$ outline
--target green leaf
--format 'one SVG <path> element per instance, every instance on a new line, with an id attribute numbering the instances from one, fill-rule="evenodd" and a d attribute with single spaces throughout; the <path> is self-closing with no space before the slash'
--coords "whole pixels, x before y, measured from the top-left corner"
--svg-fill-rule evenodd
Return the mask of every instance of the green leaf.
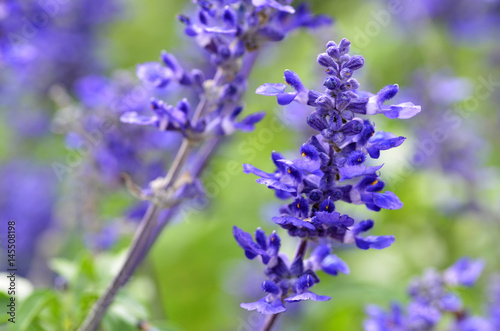
<path id="1" fill-rule="evenodd" d="M 2 291 L 0 291 L 0 306 L 2 307 L 6 307 L 10 300 L 10 296 L 6 293 Z M 1 314 L 0 317 L 0 324 L 4 324 L 7 323 L 10 316 L 6 314 Z"/>
<path id="2" fill-rule="evenodd" d="M 16 315 L 17 320 L 16 322 L 19 326 L 19 331 L 29 330 L 33 330 L 32 325 L 42 310 L 48 306 L 52 300 L 56 299 L 55 293 L 50 290 L 36 290 L 27 298 L 21 302 L 19 309 Z"/>

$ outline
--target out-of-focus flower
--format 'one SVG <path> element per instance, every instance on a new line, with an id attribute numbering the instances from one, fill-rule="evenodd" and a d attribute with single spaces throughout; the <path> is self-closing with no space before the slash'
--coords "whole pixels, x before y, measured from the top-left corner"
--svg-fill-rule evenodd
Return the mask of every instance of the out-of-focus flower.
<path id="1" fill-rule="evenodd" d="M 441 273 L 431 269 L 427 270 L 422 277 L 414 279 L 410 284 L 408 293 L 410 297 L 410 301 L 405 309 L 398 304 L 393 304 L 390 310 L 386 311 L 376 306 L 369 306 L 365 309 L 368 316 L 364 323 L 365 331 L 437 330 L 438 326 L 443 326 L 442 322 L 447 320 L 449 324 L 447 330 L 468 331 L 495 331 L 496 315 L 495 310 L 498 304 L 495 300 L 491 301 L 489 314 L 485 317 L 472 315 L 470 311 L 465 308 L 459 296 L 450 289 L 450 287 L 463 286 L 470 287 L 474 285 L 484 266 L 483 261 L 466 258 L 461 258 L 453 265 Z M 451 320 L 445 318 L 449 314 Z"/>
<path id="2" fill-rule="evenodd" d="M 1 98 L 0 106 L 5 109 L 10 123 L 21 136 L 34 137 L 47 133 L 54 106 L 47 96 L 51 86 L 58 85 L 70 91 L 77 79 L 91 73 L 97 74 L 103 70 L 103 64 L 96 54 L 100 44 L 99 28 L 116 18 L 120 7 L 115 0 L 94 1 L 79 0 L 62 2 L 24 1 L 8 0 L 0 3 L 0 68 L 2 68 L 0 76 L 0 92 Z"/>
<path id="3" fill-rule="evenodd" d="M 56 196 L 56 179 L 51 172 L 50 168 L 37 165 L 30 160 L 14 160 L 3 165 L 0 169 L 0 216 L 4 221 L 4 225 L 0 231 L 2 242 L 6 243 L 8 232 L 7 221 L 15 221 L 15 258 L 18 275 L 26 276 L 30 269 L 30 265 L 35 255 L 41 234 L 53 224 L 55 213 L 54 208 Z M 2 261 L 4 267 L 7 268 L 7 259 Z"/>

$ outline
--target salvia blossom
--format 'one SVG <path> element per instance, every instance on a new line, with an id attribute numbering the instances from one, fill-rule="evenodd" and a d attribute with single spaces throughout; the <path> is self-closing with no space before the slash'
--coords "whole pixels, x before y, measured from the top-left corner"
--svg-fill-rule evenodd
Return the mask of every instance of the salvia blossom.
<path id="1" fill-rule="evenodd" d="M 394 236 L 364 236 L 375 225 L 372 220 L 357 221 L 337 209 L 341 202 L 365 205 L 369 210 L 398 209 L 404 205 L 395 194 L 389 191 L 382 192 L 385 185 L 378 174 L 383 165 L 367 165 L 368 158 L 377 159 L 381 151 L 400 146 L 406 138 L 382 131 L 376 132 L 374 123 L 363 116 L 381 114 L 392 119 L 408 119 L 420 112 L 420 107 L 409 102 L 393 105 L 385 105 L 398 91 L 398 85 L 388 85 L 375 94 L 359 91 L 359 83 L 352 75 L 364 65 L 364 58 L 358 55 L 349 55 L 350 42 L 344 38 L 338 45 L 332 41 L 328 42 L 326 52 L 318 55 L 317 62 L 325 69 L 326 77 L 323 83 L 326 89 L 322 92 L 307 89 L 294 71 L 286 70 L 284 74 L 285 84 L 263 84 L 255 93 L 277 97 L 278 104 L 285 105 L 296 102 L 313 108 L 306 121 L 317 133 L 300 147 L 301 158 L 289 161 L 275 151 L 271 158 L 276 168 L 274 172 L 269 173 L 248 164 L 243 165 L 245 173 L 258 175 L 257 182 L 275 191 L 277 198 L 290 201 L 280 208 L 279 214 L 271 220 L 286 230 L 290 236 L 301 238 L 301 243 L 295 257 L 291 260 L 279 253 L 280 239 L 275 231 L 268 237 L 258 228 L 254 239 L 240 228 L 234 227 L 234 237 L 249 259 L 259 257 L 266 266 L 265 273 L 268 278 L 262 285 L 262 290 L 268 294 L 258 302 L 241 304 L 243 308 L 266 314 L 277 314 L 285 311 L 285 303 L 305 300 L 326 301 L 329 297 L 313 293 L 310 289 L 320 281 L 316 273 L 319 269 L 331 275 L 348 274 L 350 269 L 338 256 L 332 253 L 332 247 L 326 239 L 334 243 L 336 248 L 339 244 L 354 244 L 361 250 L 386 248 L 394 242 Z M 309 241 L 319 242 L 307 260 L 305 255 Z M 291 86 L 294 91 L 286 92 L 287 85 Z"/>
<path id="2" fill-rule="evenodd" d="M 265 41 L 279 41 L 292 29 L 300 27 L 314 27 L 330 23 L 328 18 L 321 16 L 313 16 L 305 5 L 300 6 L 296 15 L 289 15 L 296 12 L 291 6 L 281 4 L 276 1 L 248 1 L 224 2 L 198 1 L 199 9 L 195 18 L 179 15 L 179 20 L 186 25 L 185 34 L 194 37 L 199 45 L 210 54 L 212 65 L 223 68 L 228 74 L 234 74 L 233 78 L 217 87 L 216 95 L 209 95 L 210 101 L 215 104 L 213 111 L 194 121 L 189 117 L 193 113 L 190 102 L 186 99 L 182 99 L 175 105 L 170 105 L 160 100 L 154 99 L 150 102 L 154 116 L 140 115 L 136 112 L 129 112 L 120 117 L 123 122 L 144 125 L 152 125 L 163 131 L 176 131 L 192 141 L 200 141 L 208 137 L 232 134 L 235 130 L 250 131 L 265 116 L 263 112 L 250 115 L 241 120 L 237 119 L 243 108 L 234 101 L 239 100 L 246 87 L 245 72 L 237 72 L 239 59 L 248 51 L 258 49 Z M 150 62 L 138 66 L 137 75 L 146 85 L 163 88 L 171 84 L 176 84 L 193 89 L 197 94 L 202 94 L 210 85 L 200 69 L 186 70 L 172 54 L 163 51 L 161 57 L 162 63 Z M 222 79 L 217 76 L 215 80 Z"/>
<path id="3" fill-rule="evenodd" d="M 466 331 L 492 331 L 498 329 L 498 290 L 495 294 L 495 286 L 499 285 L 492 281 L 492 299 L 489 305 L 489 312 L 484 316 L 473 315 L 465 306 L 458 294 L 451 290 L 456 287 L 470 287 L 474 286 L 484 267 L 484 262 L 480 260 L 474 260 L 465 257 L 460 259 L 453 265 L 441 273 L 433 269 L 427 270 L 422 277 L 414 279 L 410 284 L 408 291 L 410 302 L 405 307 L 395 302 L 388 312 L 377 306 L 368 306 L 366 310 L 368 317 L 364 323 L 364 330 L 369 331 L 414 330 L 424 331 L 436 330 L 438 325 L 450 315 L 451 319 L 448 330 Z"/>
<path id="4" fill-rule="evenodd" d="M 111 78 L 95 75 L 88 76 L 78 80 L 75 85 L 75 93 L 79 102 L 72 106 L 61 109 L 55 118 L 54 123 L 67 133 L 66 142 L 69 147 L 75 149 L 88 148 L 91 155 L 90 161 L 91 170 L 98 173 L 100 177 L 106 184 L 114 186 L 121 182 L 122 174 L 128 174 L 135 182 L 144 183 L 150 181 L 161 175 L 165 165 L 165 157 L 163 153 L 177 148 L 180 142 L 177 137 L 138 126 L 131 126 L 120 122 L 117 118 L 128 111 L 141 109 L 148 106 L 148 97 L 131 98 L 137 88 L 136 83 L 127 73 L 117 72 Z M 148 91 L 140 90 L 144 95 Z"/>
<path id="5" fill-rule="evenodd" d="M 178 19 L 185 25 L 186 35 L 195 39 L 201 48 L 210 54 L 210 65 L 218 70 L 213 79 L 208 79 L 202 69 L 188 69 L 172 54 L 164 51 L 161 55 L 161 62 L 150 62 L 138 65 L 136 74 L 146 87 L 160 90 L 173 86 L 187 89 L 199 104 L 196 110 L 188 98 L 182 98 L 174 104 L 169 104 L 155 97 L 150 102 L 151 115 L 140 113 L 140 110 L 129 110 L 121 116 L 121 122 L 147 126 L 152 126 L 163 132 L 177 132 L 194 145 L 211 138 L 225 136 L 238 131 L 251 131 L 264 116 L 264 112 L 254 113 L 243 118 L 239 117 L 243 109 L 240 100 L 246 88 L 246 80 L 249 68 L 241 67 L 241 61 L 244 55 L 260 48 L 265 42 L 282 40 L 290 30 L 301 27 L 317 27 L 332 22 L 329 18 L 322 16 L 313 16 L 305 5 L 300 5 L 296 12 L 293 7 L 274 1 L 201 1 L 196 1 L 198 9 L 194 18 L 179 14 Z M 154 190 L 153 185 L 143 192 L 150 196 Z"/>
<path id="6" fill-rule="evenodd" d="M 239 116 L 243 110 L 241 99 L 246 88 L 248 76 L 256 59 L 259 50 L 266 42 L 282 40 L 289 31 L 301 27 L 317 27 L 331 22 L 325 16 L 315 16 L 303 5 L 296 10 L 290 6 L 291 1 L 279 1 L 235 0 L 225 1 L 195 0 L 198 7 L 194 16 L 178 15 L 179 20 L 185 25 L 185 35 L 195 39 L 197 43 L 210 57 L 209 67 L 188 69 L 188 65 L 169 52 L 162 52 L 159 62 L 144 63 L 137 67 L 137 75 L 146 87 L 159 90 L 174 86 L 187 93 L 175 102 L 166 102 L 155 97 L 151 99 L 150 106 L 152 113 L 144 113 L 139 110 L 128 111 L 120 116 L 121 122 L 157 128 L 161 133 L 175 132 L 183 138 L 181 146 L 166 176 L 151 181 L 147 187 L 142 189 L 133 183 L 128 183 L 129 188 L 138 197 L 150 203 L 122 268 L 106 291 L 97 302 L 82 326 L 82 330 L 95 329 L 120 286 L 124 284 L 144 256 L 169 219 L 156 220 L 156 212 L 163 209 L 171 218 L 181 201 L 200 194 L 203 189 L 198 176 L 222 138 L 236 131 L 250 131 L 263 118 L 264 113 L 255 113 L 243 118 Z M 194 146 L 205 143 L 197 152 L 189 170 L 183 172 L 189 157 L 193 158 Z"/>

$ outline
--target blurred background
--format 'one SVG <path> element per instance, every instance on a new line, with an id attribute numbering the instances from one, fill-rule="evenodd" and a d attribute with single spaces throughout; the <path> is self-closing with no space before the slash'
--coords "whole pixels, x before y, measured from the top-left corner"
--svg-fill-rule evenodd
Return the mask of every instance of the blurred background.
<path id="1" fill-rule="evenodd" d="M 361 330 L 365 304 L 372 303 L 388 306 L 393 300 L 405 301 L 407 282 L 430 266 L 442 270 L 462 256 L 485 259 L 486 269 L 478 287 L 461 292 L 466 304 L 480 314 L 488 275 L 500 271 L 500 157 L 496 152 L 500 143 L 498 107 L 500 100 L 500 2 L 495 0 L 467 1 L 356 0 L 347 2 L 310 0 L 312 11 L 334 17 L 334 25 L 311 31 L 299 31 L 262 51 L 249 81 L 245 113 L 265 110 L 268 114 L 252 133 L 236 133 L 221 149 L 203 178 L 211 199 L 204 209 L 185 210 L 165 231 L 127 286 L 120 292 L 103 323 L 103 330 L 137 330 L 141 320 L 161 330 L 254 330 L 261 317 L 241 309 L 238 304 L 261 298 L 262 264 L 246 259 L 232 237 L 233 224 L 251 233 L 258 225 L 268 232 L 277 228 L 270 219 L 280 206 L 272 191 L 256 184 L 253 176 L 230 170 L 234 164 L 250 163 L 271 172 L 270 154 L 274 149 L 294 158 L 301 143 L 307 139 L 306 111 L 295 105 L 280 108 L 274 99 L 252 93 L 264 82 L 281 82 L 285 68 L 298 72 L 307 87 L 320 89 L 324 75 L 315 60 L 328 40 L 351 39 L 351 53 L 365 56 L 365 66 L 357 76 L 363 90 L 375 92 L 387 84 L 400 84 L 400 99 L 422 105 L 422 113 L 407 122 L 376 117 L 377 129 L 408 137 L 403 145 L 382 155 L 382 174 L 389 190 L 395 192 L 406 205 L 401 210 L 376 213 L 346 205 L 337 207 L 357 219 L 374 218 L 376 235 L 395 234 L 396 244 L 382 251 L 343 250 L 336 253 L 352 268 L 349 276 L 323 277 L 315 292 L 333 297 L 328 303 L 307 302 L 290 308 L 290 312 L 280 320 L 280 330 Z M 174 53 L 183 63 L 200 64 L 206 59 L 191 40 L 185 38 L 176 14 L 192 12 L 193 6 L 190 1 L 152 0 L 138 2 L 121 0 L 47 2 L 42 16 L 39 8 L 29 2 L 0 1 L 0 216 L 4 225 L 8 220 L 16 220 L 19 300 L 17 330 L 74 330 L 120 266 L 144 208 L 127 190 L 119 174 L 126 171 L 141 186 L 164 173 L 181 140 L 176 136 L 117 122 L 122 109 L 144 109 L 153 90 L 141 91 L 135 73 L 136 64 L 158 60 L 162 49 Z M 292 254 L 298 242 L 283 233 L 284 251 Z M 0 306 L 9 300 L 7 294 L 0 291 Z M 7 229 L 3 224 L 0 233 L 4 242 Z M 3 250 L 0 265 L 6 268 Z M 0 323 L 6 323 L 7 315 L 1 315 Z"/>

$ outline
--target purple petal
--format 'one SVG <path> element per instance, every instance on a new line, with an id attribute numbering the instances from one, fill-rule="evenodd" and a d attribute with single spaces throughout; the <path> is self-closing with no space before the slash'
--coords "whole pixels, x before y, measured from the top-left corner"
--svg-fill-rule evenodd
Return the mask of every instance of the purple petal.
<path id="1" fill-rule="evenodd" d="M 413 103 L 409 102 L 405 102 L 397 105 L 391 105 L 388 110 L 384 110 L 384 115 L 389 118 L 394 119 L 408 119 L 413 117 L 419 113 L 421 112 L 421 106 L 415 105 Z"/>
<path id="2" fill-rule="evenodd" d="M 339 169 L 339 170 L 341 177 L 340 181 L 348 180 L 358 176 L 373 175 L 384 165 L 367 167 L 366 166 L 361 164 L 362 165 L 346 166 Z"/>
<path id="3" fill-rule="evenodd" d="M 260 177 L 267 178 L 273 178 L 275 174 L 271 174 L 263 171 L 257 168 L 252 165 L 248 164 L 243 164 L 243 169 L 244 173 L 249 174 L 254 174 Z"/>
<path id="4" fill-rule="evenodd" d="M 451 312 L 455 312 L 458 311 L 463 308 L 463 304 L 462 301 L 456 294 L 452 293 L 446 293 L 440 300 L 440 309 Z"/>
<path id="5" fill-rule="evenodd" d="M 368 141 L 369 145 L 367 149 L 369 153 L 372 158 L 378 158 L 380 155 L 380 150 L 387 150 L 396 147 L 400 146 L 407 138 L 401 136 L 397 137 L 392 133 L 380 131 L 381 132 L 376 132 L 374 136 Z"/>
<path id="6" fill-rule="evenodd" d="M 268 315 L 281 313 L 287 311 L 280 299 L 278 298 L 271 302 L 267 302 L 265 297 L 255 302 L 249 303 L 243 303 L 239 306 L 250 311 L 257 310 L 259 313 Z"/>
<path id="7" fill-rule="evenodd" d="M 265 112 L 260 112 L 252 114 L 251 114 L 246 117 L 241 121 L 235 124 L 234 126 L 238 129 L 245 132 L 252 131 L 255 129 L 255 124 L 262 120 L 266 114 Z"/>
<path id="8" fill-rule="evenodd" d="M 478 278 L 480 276 L 485 265 L 484 261 L 480 260 L 474 260 L 464 257 L 459 259 L 456 263 L 446 270 L 444 274 L 444 277 L 447 283 L 455 286 L 460 285 L 469 287 L 474 285 Z"/>
<path id="9" fill-rule="evenodd" d="M 136 70 L 136 74 L 139 79 L 145 83 L 151 85 L 158 87 L 162 87 L 166 86 L 169 82 L 171 73 L 167 68 L 163 67 L 160 63 L 156 62 L 150 62 L 138 65 Z"/>
<path id="10" fill-rule="evenodd" d="M 336 255 L 329 255 L 322 261 L 321 266 L 323 271 L 327 273 L 333 275 L 337 275 L 339 271 L 340 272 L 344 274 L 349 274 L 350 270 L 347 264 Z"/>
<path id="11" fill-rule="evenodd" d="M 370 97 L 366 106 L 366 115 L 374 115 L 380 113 L 384 113 L 385 116 L 392 119 L 398 118 L 401 119 L 407 119 L 413 117 L 421 111 L 421 107 L 409 102 L 404 103 L 396 105 L 388 106 L 384 106 L 383 103 L 388 100 L 394 97 L 397 93 L 399 89 L 398 85 L 397 84 L 393 85 L 389 85 L 385 87 L 377 93 L 377 95 Z"/>
<path id="12" fill-rule="evenodd" d="M 257 88 L 255 93 L 261 95 L 272 96 L 276 96 L 284 93 L 284 92 L 286 88 L 286 84 L 278 83 L 273 84 L 271 83 L 267 83 L 262 85 Z"/>
<path id="13" fill-rule="evenodd" d="M 247 258 L 252 259 L 259 255 L 263 255 L 263 260 L 267 255 L 265 251 L 257 244 L 253 240 L 252 236 L 248 233 L 242 230 L 235 226 L 233 228 L 233 235 L 239 246 L 244 249 Z"/>
<path id="14" fill-rule="evenodd" d="M 330 212 L 332 213 L 326 212 L 316 212 L 315 217 L 316 218 L 322 223 L 330 227 L 331 226 L 337 226 L 344 225 L 340 221 L 340 213 L 338 212 Z"/>
<path id="15" fill-rule="evenodd" d="M 311 258 L 320 262 L 322 261 L 330 254 L 331 250 L 331 246 L 329 245 L 318 245 L 315 249 L 311 255 Z"/>
<path id="16" fill-rule="evenodd" d="M 157 121 L 156 117 L 138 115 L 136 112 L 126 112 L 128 113 L 124 113 L 120 118 L 120 121 L 124 123 L 136 124 L 141 125 L 151 125 L 155 124 Z"/>
<path id="17" fill-rule="evenodd" d="M 237 30 L 233 28 L 231 29 L 224 28 L 216 26 L 214 27 L 206 27 L 202 30 L 206 31 L 204 32 L 222 34 L 235 35 L 237 31 Z"/>
<path id="18" fill-rule="evenodd" d="M 285 70 L 284 75 L 286 83 L 293 87 L 297 92 L 302 92 L 307 91 L 303 85 L 299 76 L 294 72 L 290 70 Z"/>
<path id="19" fill-rule="evenodd" d="M 286 297 L 285 301 L 290 302 L 295 302 L 307 300 L 320 301 L 327 301 L 331 300 L 331 297 L 318 295 L 312 292 L 307 291 L 287 298 Z"/>
<path id="20" fill-rule="evenodd" d="M 355 236 L 359 234 L 360 233 L 365 232 L 373 228 L 374 222 L 371 220 L 367 220 L 365 221 L 361 221 L 355 225 L 352 231 Z"/>
<path id="21" fill-rule="evenodd" d="M 280 11 L 286 12 L 291 14 L 295 14 L 295 10 L 292 6 L 284 5 L 283 5 L 274 0 L 252 0 L 252 4 L 256 7 L 271 7 L 276 9 Z"/>
<path id="22" fill-rule="evenodd" d="M 278 104 L 283 106 L 286 105 L 290 104 L 293 100 L 294 101 L 298 94 L 299 93 L 282 93 L 284 94 L 277 95 L 277 98 Z"/>
<path id="23" fill-rule="evenodd" d="M 365 250 L 372 248 L 375 249 L 382 249 L 391 246 L 393 242 L 394 244 L 395 239 L 394 236 L 369 236 L 365 238 L 361 237 L 355 237 L 355 241 L 358 248 Z"/>
<path id="24" fill-rule="evenodd" d="M 287 192 L 294 193 L 296 192 L 296 188 L 290 185 L 289 185 L 282 183 L 278 180 L 273 179 L 269 178 L 261 178 L 256 180 L 257 183 L 265 185 L 269 188 L 283 191 Z"/>
<path id="25" fill-rule="evenodd" d="M 273 217 L 272 220 L 273 221 L 277 224 L 282 225 L 291 225 L 297 227 L 303 227 L 313 231 L 317 229 L 310 223 L 291 216 L 279 216 L 277 217 Z"/>
<path id="26" fill-rule="evenodd" d="M 498 330 L 498 325 L 491 321 L 486 318 L 478 316 L 470 316 L 457 322 L 456 330 L 465 331 L 491 331 Z"/>
<path id="27" fill-rule="evenodd" d="M 162 61 L 164 62 L 166 66 L 172 70 L 178 79 L 184 74 L 184 71 L 178 62 L 174 55 L 171 54 L 165 51 L 162 51 L 161 56 Z"/>
<path id="28" fill-rule="evenodd" d="M 437 309 L 429 305 L 424 304 L 415 302 L 411 302 L 408 307 L 408 311 L 409 319 L 414 321 L 418 321 L 420 323 L 424 322 L 427 325 L 433 326 L 440 321 L 442 316 L 441 312 Z"/>
<path id="29" fill-rule="evenodd" d="M 301 159 L 297 159 L 293 161 L 293 164 L 297 169 L 313 173 L 317 172 L 320 168 L 321 167 L 321 163 L 320 161 L 308 160 Z"/>
<path id="30" fill-rule="evenodd" d="M 385 101 L 392 99 L 398 92 L 399 88 L 398 84 L 392 84 L 386 86 L 379 91 L 376 96 L 377 98 L 377 103 L 380 107 Z"/>
<path id="31" fill-rule="evenodd" d="M 264 26 L 257 31 L 258 35 L 259 35 L 271 41 L 280 41 L 284 39 L 285 35 L 282 29 L 283 28 L 278 28 L 270 26 Z"/>
<path id="32" fill-rule="evenodd" d="M 393 192 L 387 191 L 383 193 L 373 193 L 373 197 L 374 203 L 378 207 L 390 210 L 399 209 L 403 207 L 403 203 L 400 200 Z"/>

